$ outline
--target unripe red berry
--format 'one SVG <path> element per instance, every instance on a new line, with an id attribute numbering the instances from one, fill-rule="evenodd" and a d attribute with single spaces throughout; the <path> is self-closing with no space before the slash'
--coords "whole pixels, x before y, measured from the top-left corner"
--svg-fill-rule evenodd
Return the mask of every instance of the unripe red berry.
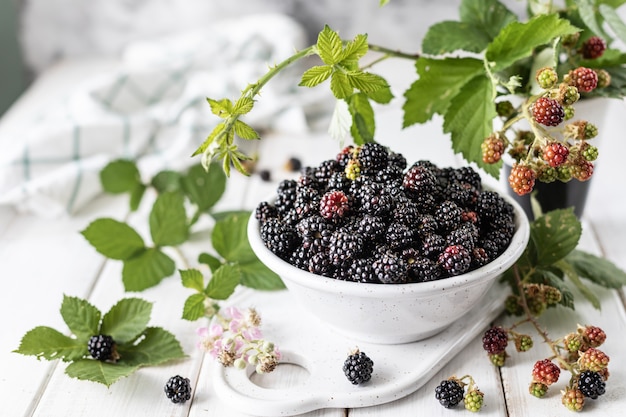
<path id="1" fill-rule="evenodd" d="M 602 56 L 605 51 L 607 47 L 606 42 L 601 38 L 596 36 L 592 36 L 582 44 L 581 53 L 584 59 L 596 59 Z"/>
<path id="2" fill-rule="evenodd" d="M 565 77 L 566 82 L 571 85 L 576 87 L 580 92 L 589 92 L 593 90 L 597 87 L 598 83 L 598 74 L 593 70 L 589 68 L 583 67 L 579 67 L 575 69 L 570 71 Z"/>
<path id="3" fill-rule="evenodd" d="M 535 121 L 540 124 L 547 126 L 557 126 L 564 120 L 565 114 L 563 107 L 557 100 L 547 97 L 540 97 L 532 104 L 532 113 Z"/>
<path id="4" fill-rule="evenodd" d="M 522 164 L 515 164 L 512 168 L 508 179 L 511 187 L 515 193 L 521 196 L 529 193 L 533 190 L 535 183 L 536 175 L 534 171 L 528 165 Z"/>
<path id="5" fill-rule="evenodd" d="M 561 165 L 566 161 L 569 154 L 569 150 L 564 144 L 557 142 L 551 142 L 546 145 L 543 150 L 543 159 L 552 167 L 557 167 Z"/>

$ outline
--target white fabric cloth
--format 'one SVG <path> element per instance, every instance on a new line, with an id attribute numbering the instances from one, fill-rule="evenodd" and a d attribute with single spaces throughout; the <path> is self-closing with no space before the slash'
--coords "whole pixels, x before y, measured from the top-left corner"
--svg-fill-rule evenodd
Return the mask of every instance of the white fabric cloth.
<path id="1" fill-rule="evenodd" d="M 55 106 L 48 106 L 45 113 L 12 128 L 0 139 L 0 204 L 12 205 L 23 211 L 49 216 L 75 212 L 101 191 L 99 172 L 108 162 L 118 158 L 136 159 L 143 176 L 151 176 L 160 170 L 181 168 L 200 160 L 189 156 L 199 146 L 219 120 L 211 113 L 206 98 L 237 98 L 244 87 L 266 73 L 269 65 L 277 64 L 305 45 L 306 37 L 301 27 L 287 16 L 273 14 L 250 16 L 234 20 L 225 20 L 204 30 L 129 45 L 124 52 L 121 69 L 112 75 L 94 77 L 80 84 Z M 256 107 L 244 120 L 256 128 L 272 128 L 286 120 L 293 130 L 307 130 L 302 108 L 298 105 L 297 70 L 279 75 L 265 86 Z"/>

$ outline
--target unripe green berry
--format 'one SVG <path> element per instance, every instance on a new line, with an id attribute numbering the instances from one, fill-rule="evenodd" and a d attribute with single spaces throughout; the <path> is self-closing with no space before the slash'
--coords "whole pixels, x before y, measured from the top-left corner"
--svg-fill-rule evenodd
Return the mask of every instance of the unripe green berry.
<path id="1" fill-rule="evenodd" d="M 599 153 L 597 147 L 590 145 L 588 145 L 583 147 L 582 154 L 583 158 L 584 158 L 588 161 L 595 161 L 598 157 Z"/>
<path id="2" fill-rule="evenodd" d="M 606 70 L 602 69 L 596 69 L 593 71 L 595 71 L 598 77 L 598 83 L 597 88 L 603 88 L 608 87 L 611 83 L 611 76 Z"/>
<path id="3" fill-rule="evenodd" d="M 544 183 L 548 183 L 556 181 L 558 177 L 558 174 L 556 168 L 552 167 L 547 164 L 543 164 L 537 171 L 537 176 L 538 180 Z"/>
<path id="4" fill-rule="evenodd" d="M 489 354 L 488 356 L 493 365 L 500 367 L 504 366 L 507 356 L 508 356 L 506 352 L 500 352 L 502 353 L 493 354 Z"/>
<path id="5" fill-rule="evenodd" d="M 561 101 L 564 106 L 568 106 L 572 105 L 577 102 L 580 98 L 580 94 L 577 88 L 573 86 L 569 85 L 563 84 L 560 89 L 561 93 Z"/>
<path id="6" fill-rule="evenodd" d="M 519 335 L 519 336 L 515 338 L 515 342 L 516 350 L 519 352 L 525 352 L 529 350 L 533 347 L 533 339 L 528 335 Z"/>
<path id="7" fill-rule="evenodd" d="M 529 387 L 529 390 L 530 394 L 538 398 L 540 398 L 544 397 L 547 392 L 548 388 L 548 386 L 542 383 L 532 381 Z"/>
<path id="8" fill-rule="evenodd" d="M 557 170 L 558 179 L 563 182 L 567 182 L 571 180 L 572 178 L 572 173 L 571 168 L 569 165 L 565 164 L 558 167 Z"/>
<path id="9" fill-rule="evenodd" d="M 593 124 L 589 122 L 585 124 L 584 133 L 584 139 L 590 139 L 596 137 L 598 134 L 598 127 Z"/>
<path id="10" fill-rule="evenodd" d="M 575 110 L 573 106 L 569 105 L 568 106 L 564 106 L 564 114 L 565 112 L 564 120 L 569 120 L 573 118 L 575 114 Z"/>
<path id="11" fill-rule="evenodd" d="M 466 409 L 472 412 L 478 412 L 481 408 L 483 404 L 483 400 L 484 394 L 480 391 L 476 389 L 472 389 L 471 391 L 468 391 L 464 398 L 464 404 Z"/>
<path id="12" fill-rule="evenodd" d="M 351 159 L 346 166 L 345 170 L 346 178 L 347 178 L 354 181 L 355 179 L 359 177 L 361 172 L 360 165 L 358 161 L 354 159 Z"/>
<path id="13" fill-rule="evenodd" d="M 540 87 L 544 89 L 548 89 L 552 88 L 557 84 L 558 80 L 558 75 L 554 69 L 550 67 L 545 67 L 538 70 L 536 74 L 536 79 Z"/>
<path id="14" fill-rule="evenodd" d="M 523 315 L 523 309 L 519 302 L 519 298 L 514 295 L 510 295 L 506 298 L 505 303 L 505 308 L 508 313 L 512 315 L 519 316 Z"/>
<path id="15" fill-rule="evenodd" d="M 510 101 L 506 100 L 502 101 L 500 101 L 496 103 L 496 111 L 498 115 L 498 116 L 502 117 L 507 118 L 514 114 L 515 110 L 515 109 L 513 105 Z"/>

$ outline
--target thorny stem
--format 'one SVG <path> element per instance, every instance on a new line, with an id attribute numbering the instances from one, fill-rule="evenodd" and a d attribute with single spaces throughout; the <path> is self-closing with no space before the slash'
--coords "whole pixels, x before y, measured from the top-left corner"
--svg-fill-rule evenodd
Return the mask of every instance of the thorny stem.
<path id="1" fill-rule="evenodd" d="M 523 321 L 531 323 L 539 335 L 543 338 L 544 342 L 548 345 L 553 354 L 555 359 L 558 361 L 560 366 L 572 372 L 572 368 L 570 364 L 562 358 L 558 350 L 556 342 L 549 337 L 547 330 L 542 327 L 529 309 L 526 298 L 524 294 L 524 290 L 518 266 L 514 264 L 513 273 L 518 290 L 519 290 L 521 305 L 527 318 Z"/>

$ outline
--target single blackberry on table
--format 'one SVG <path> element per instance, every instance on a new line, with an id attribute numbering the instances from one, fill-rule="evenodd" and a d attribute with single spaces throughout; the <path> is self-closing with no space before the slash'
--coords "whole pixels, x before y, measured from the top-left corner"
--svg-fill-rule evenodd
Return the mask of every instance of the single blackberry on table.
<path id="1" fill-rule="evenodd" d="M 283 259 L 288 259 L 292 251 L 300 244 L 300 239 L 295 229 L 282 223 L 277 219 L 270 219 L 261 226 L 261 238 L 267 248 L 271 250 L 275 254 Z"/>
<path id="2" fill-rule="evenodd" d="M 386 167 L 388 162 L 388 150 L 382 145 L 377 143 L 369 142 L 358 147 L 355 152 L 356 158 L 359 162 L 361 167 L 362 173 L 369 175 L 380 171 Z"/>
<path id="3" fill-rule="evenodd" d="M 374 363 L 371 358 L 368 357 L 366 353 L 362 352 L 358 349 L 353 350 L 345 360 L 343 366 L 343 371 L 348 380 L 353 384 L 356 385 L 364 383 L 370 380 L 372 376 Z"/>
<path id="4" fill-rule="evenodd" d="M 498 326 L 494 326 L 485 331 L 483 335 L 482 340 L 484 350 L 489 354 L 498 354 L 504 352 L 508 344 L 508 334 L 504 328 Z"/>
<path id="5" fill-rule="evenodd" d="M 167 397 L 174 403 L 183 403 L 191 399 L 192 388 L 191 387 L 190 380 L 179 375 L 177 375 L 170 378 L 167 382 L 164 387 L 164 391 Z"/>
<path id="6" fill-rule="evenodd" d="M 592 399 L 596 399 L 605 393 L 605 386 L 606 384 L 604 378 L 600 373 L 592 371 L 583 371 L 579 374 L 577 383 L 578 389 L 582 392 L 584 396 Z"/>
<path id="7" fill-rule="evenodd" d="M 297 172 L 301 170 L 302 168 L 302 163 L 300 159 L 296 157 L 290 157 L 285 164 L 285 169 L 288 171 L 293 172 Z"/>
<path id="8" fill-rule="evenodd" d="M 532 105 L 532 113 L 533 117 L 536 122 L 545 126 L 557 126 L 564 121 L 565 113 L 563 107 L 557 100 L 547 97 L 539 97 Z"/>
<path id="9" fill-rule="evenodd" d="M 452 245 L 445 248 L 443 252 L 439 256 L 437 262 L 441 268 L 451 276 L 459 275 L 468 271 L 471 265 L 471 256 L 469 251 L 464 247 L 460 245 Z"/>
<path id="10" fill-rule="evenodd" d="M 93 335 L 89 340 L 87 346 L 89 352 L 92 357 L 100 361 L 116 361 L 119 357 L 116 351 L 116 344 L 112 337 L 108 335 Z"/>
<path id="11" fill-rule="evenodd" d="M 319 212 L 321 216 L 328 220 L 335 221 L 340 219 L 347 215 L 350 209 L 350 201 L 343 191 L 334 190 L 326 193 L 322 196 L 319 205 Z"/>
<path id="12" fill-rule="evenodd" d="M 346 262 L 350 262 L 361 254 L 364 248 L 364 241 L 363 237 L 345 228 L 335 230 L 335 231 L 331 237 L 328 252 L 328 257 L 333 265 L 338 266 Z"/>
<path id="13" fill-rule="evenodd" d="M 387 251 L 378 255 L 373 264 L 374 273 L 379 281 L 384 284 L 397 284 L 406 283 L 408 280 L 408 269 L 405 261 L 400 255 L 392 251 Z"/>
<path id="14" fill-rule="evenodd" d="M 454 380 L 443 380 L 435 389 L 435 397 L 439 402 L 443 406 L 448 409 L 457 406 L 462 400 L 464 396 L 464 388 L 458 381 Z"/>
<path id="15" fill-rule="evenodd" d="M 271 205 L 269 202 L 263 201 L 256 206 L 255 213 L 255 217 L 262 225 L 265 221 L 270 218 L 278 218 L 278 211 L 275 206 Z"/>
<path id="16" fill-rule="evenodd" d="M 456 228 L 461 222 L 461 216 L 464 210 L 457 205 L 457 204 L 450 200 L 445 200 L 439 205 L 434 213 L 434 216 L 439 226 L 439 230 L 446 233 Z"/>

